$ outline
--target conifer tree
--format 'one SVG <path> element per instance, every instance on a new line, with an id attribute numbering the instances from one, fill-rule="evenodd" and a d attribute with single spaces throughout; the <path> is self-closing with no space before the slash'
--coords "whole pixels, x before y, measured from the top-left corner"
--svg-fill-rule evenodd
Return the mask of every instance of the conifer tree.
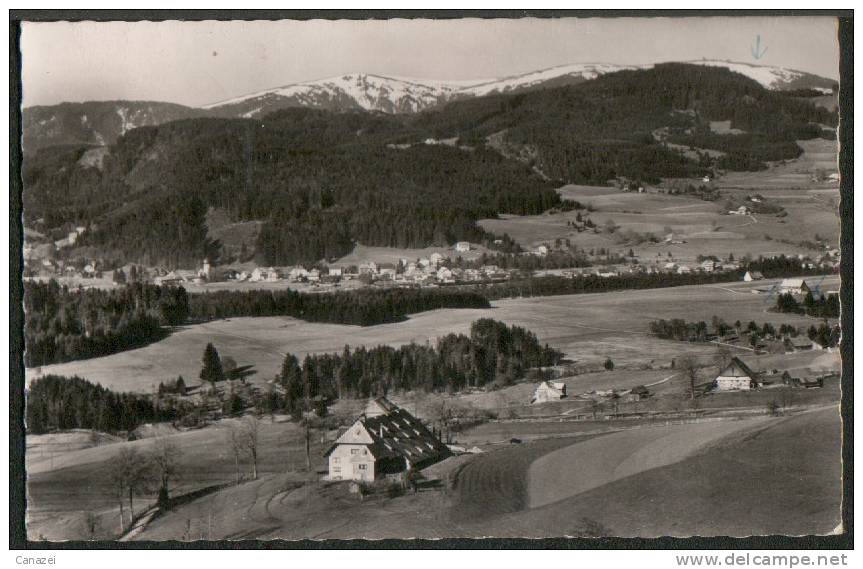
<path id="1" fill-rule="evenodd" d="M 208 343 L 204 351 L 202 362 L 202 369 L 199 376 L 202 381 L 211 383 L 212 385 L 225 380 L 224 372 L 218 352 L 212 343 Z"/>

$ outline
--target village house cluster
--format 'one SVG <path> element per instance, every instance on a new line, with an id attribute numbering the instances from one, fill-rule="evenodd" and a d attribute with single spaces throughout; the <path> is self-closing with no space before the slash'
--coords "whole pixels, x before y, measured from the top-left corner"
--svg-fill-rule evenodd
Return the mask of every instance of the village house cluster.
<path id="1" fill-rule="evenodd" d="M 512 271 L 505 270 L 495 265 L 484 265 L 477 268 L 465 268 L 453 267 L 449 258 L 440 253 L 436 252 L 428 256 L 413 260 L 402 258 L 396 263 L 370 261 L 356 265 L 319 265 L 308 269 L 302 266 L 282 267 L 257 267 L 251 270 L 240 270 L 227 267 L 214 267 L 205 259 L 198 270 L 175 270 L 158 274 L 152 281 L 156 284 L 172 284 L 218 282 L 228 281 L 257 283 L 266 282 L 282 282 L 336 285 L 345 281 L 359 280 L 365 284 L 398 285 L 417 285 L 426 286 L 452 284 L 463 282 L 483 282 L 505 280 L 511 277 Z M 454 250 L 459 251 L 459 246 L 470 246 L 459 242 Z"/>

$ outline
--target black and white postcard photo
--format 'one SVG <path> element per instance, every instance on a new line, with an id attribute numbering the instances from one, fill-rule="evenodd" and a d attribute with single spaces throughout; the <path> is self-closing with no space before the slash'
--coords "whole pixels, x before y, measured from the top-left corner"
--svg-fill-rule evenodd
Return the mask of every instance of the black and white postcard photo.
<path id="1" fill-rule="evenodd" d="M 850 402 L 852 276 L 844 274 L 851 180 L 840 167 L 846 114 L 841 17 L 821 14 L 688 14 L 684 16 L 458 16 L 249 19 L 34 19 L 18 22 L 20 98 L 12 104 L 20 125 L 11 212 L 19 233 L 10 263 L 19 285 L 20 344 L 10 353 L 21 412 L 22 525 L 31 548 L 77 543 L 150 544 L 325 542 L 352 540 L 559 540 L 573 543 L 680 538 L 841 537 L 848 531 L 842 416 Z"/>

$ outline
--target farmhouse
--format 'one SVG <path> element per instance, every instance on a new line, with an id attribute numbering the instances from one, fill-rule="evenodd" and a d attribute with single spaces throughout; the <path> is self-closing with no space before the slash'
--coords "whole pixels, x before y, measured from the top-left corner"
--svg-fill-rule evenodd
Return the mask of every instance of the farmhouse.
<path id="1" fill-rule="evenodd" d="M 372 481 L 387 477 L 402 476 L 408 469 L 425 467 L 448 457 L 450 453 L 448 448 L 416 418 L 406 411 L 396 406 L 385 398 L 378 398 L 368 404 L 365 411 L 334 443 L 324 454 L 328 459 L 328 480 L 349 480 Z"/>
<path id="2" fill-rule="evenodd" d="M 811 350 L 815 347 L 813 341 L 805 337 L 802 336 L 792 339 L 788 342 L 793 352 L 802 351 L 806 351 Z"/>
<path id="3" fill-rule="evenodd" d="M 566 397 L 566 386 L 564 382 L 556 382 L 542 381 L 535 391 L 530 403 L 542 403 L 552 401 L 557 401 L 565 397 Z"/>
<path id="4" fill-rule="evenodd" d="M 458 252 L 468 252 L 471 250 L 470 243 L 468 242 L 457 242 L 455 245 L 455 250 Z"/>
<path id="5" fill-rule="evenodd" d="M 747 271 L 742 279 L 746 282 L 751 282 L 757 280 L 763 280 L 764 278 L 763 274 L 758 271 Z"/>
<path id="6" fill-rule="evenodd" d="M 640 385 L 631 389 L 628 393 L 624 394 L 621 398 L 626 402 L 636 402 L 647 398 L 651 395 L 649 391 L 644 385 Z"/>
<path id="7" fill-rule="evenodd" d="M 436 252 L 430 255 L 429 260 L 430 258 L 430 263 L 436 266 L 443 262 L 445 257 L 441 254 Z"/>
<path id="8" fill-rule="evenodd" d="M 750 390 L 755 382 L 755 374 L 743 361 L 735 356 L 728 365 L 720 371 L 715 381 L 717 391 Z"/>
<path id="9" fill-rule="evenodd" d="M 804 296 L 811 291 L 811 290 L 803 278 L 787 278 L 782 281 L 779 286 L 779 292 L 783 294 L 789 293 L 796 296 Z"/>

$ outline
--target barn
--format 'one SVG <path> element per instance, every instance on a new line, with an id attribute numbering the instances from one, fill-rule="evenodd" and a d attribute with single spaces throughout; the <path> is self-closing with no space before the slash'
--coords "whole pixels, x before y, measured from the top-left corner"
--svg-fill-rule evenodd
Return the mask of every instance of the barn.
<path id="1" fill-rule="evenodd" d="M 408 469 L 422 469 L 451 455 L 449 449 L 413 415 L 384 398 L 379 398 L 370 402 L 363 413 L 334 443 L 325 453 L 328 463 L 328 480 L 344 480 L 371 481 L 391 477 L 401 477 Z"/>
<path id="2" fill-rule="evenodd" d="M 779 292 L 783 294 L 791 294 L 797 296 L 803 296 L 812 291 L 803 278 L 786 278 L 779 284 Z"/>
<path id="3" fill-rule="evenodd" d="M 743 361 L 735 356 L 728 365 L 720 371 L 715 381 L 717 391 L 750 390 L 755 382 L 755 374 Z"/>
<path id="4" fill-rule="evenodd" d="M 552 401 L 557 401 L 565 397 L 566 397 L 566 384 L 563 382 L 555 382 L 543 381 L 537 387 L 531 400 L 531 403 L 542 403 Z"/>

